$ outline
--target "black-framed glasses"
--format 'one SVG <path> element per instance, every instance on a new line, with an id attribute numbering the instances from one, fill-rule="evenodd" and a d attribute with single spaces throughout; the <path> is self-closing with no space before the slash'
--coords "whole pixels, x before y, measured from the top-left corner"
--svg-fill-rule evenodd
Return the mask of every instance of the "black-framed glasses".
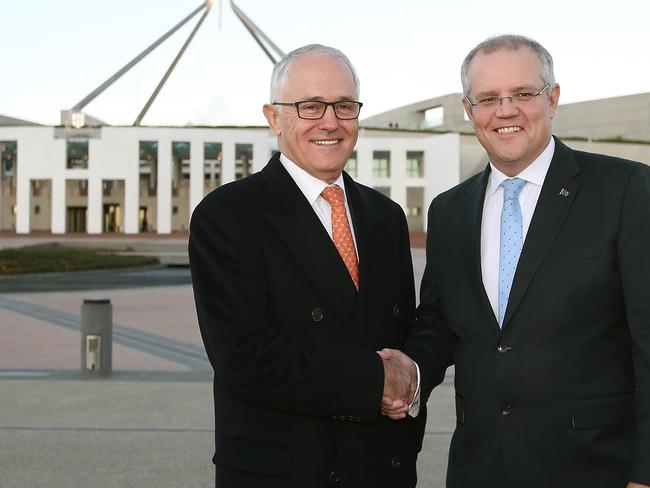
<path id="1" fill-rule="evenodd" d="M 542 89 L 536 92 L 524 91 L 512 94 L 513 95 L 498 97 L 500 96 L 488 96 L 474 101 L 465 95 L 464 98 L 469 104 L 472 107 L 478 107 L 484 109 L 495 109 L 503 104 L 503 99 L 508 99 L 513 104 L 519 106 L 534 99 L 540 95 L 546 90 L 550 88 L 551 84 L 547 83 Z"/>
<path id="2" fill-rule="evenodd" d="M 316 100 L 310 101 L 284 102 L 273 102 L 272 105 L 291 106 L 295 106 L 299 118 L 310 120 L 316 120 L 320 119 L 324 116 L 328 106 L 332 106 L 336 117 L 340 120 L 350 120 L 358 118 L 363 102 L 345 100 L 333 102 L 328 102 Z"/>

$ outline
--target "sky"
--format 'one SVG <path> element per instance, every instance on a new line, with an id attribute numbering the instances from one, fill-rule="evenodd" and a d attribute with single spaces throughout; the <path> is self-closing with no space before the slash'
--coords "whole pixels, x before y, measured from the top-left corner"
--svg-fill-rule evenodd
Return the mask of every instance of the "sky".
<path id="1" fill-rule="evenodd" d="M 326 0 L 236 0 L 237 5 L 285 52 L 313 42 L 339 47 L 355 65 L 361 81 L 362 118 L 397 107 L 461 90 L 459 68 L 468 50 L 487 37 L 510 32 L 526 35 L 540 41 L 554 57 L 556 78 L 561 87 L 560 104 L 650 91 L 650 3 L 646 0 L 547 0 L 539 2 L 520 2 L 465 0 Z M 0 0 L 0 114 L 47 124 L 59 124 L 61 109 L 69 109 L 201 4 L 201 0 Z M 261 108 L 267 100 L 271 63 L 233 13 L 228 0 L 214 0 L 213 8 L 172 75 L 144 119 L 142 125 L 266 125 Z M 112 125 L 131 125 L 200 16 L 196 17 L 85 108 L 85 112 Z"/>

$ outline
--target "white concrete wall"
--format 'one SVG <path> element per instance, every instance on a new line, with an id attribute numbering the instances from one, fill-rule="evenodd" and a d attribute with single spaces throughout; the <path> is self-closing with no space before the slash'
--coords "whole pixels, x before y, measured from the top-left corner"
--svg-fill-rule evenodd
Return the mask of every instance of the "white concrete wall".
<path id="1" fill-rule="evenodd" d="M 424 187 L 422 207 L 426 211 L 433 197 L 459 183 L 460 179 L 460 139 L 458 134 L 433 135 L 421 132 L 418 136 L 408 135 L 390 135 L 386 132 L 365 130 L 361 134 L 356 145 L 358 166 L 358 174 L 357 181 L 372 187 L 389 187 L 391 198 L 395 201 L 406 211 L 407 187 Z M 372 160 L 374 151 L 390 151 L 390 178 L 377 178 L 372 175 Z M 407 177 L 406 170 L 406 156 L 408 151 L 424 151 L 424 173 L 422 178 Z"/>

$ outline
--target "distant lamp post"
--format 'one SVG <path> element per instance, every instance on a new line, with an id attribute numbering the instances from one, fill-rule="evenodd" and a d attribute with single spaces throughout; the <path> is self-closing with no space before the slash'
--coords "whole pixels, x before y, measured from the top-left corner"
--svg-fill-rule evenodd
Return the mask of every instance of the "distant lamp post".
<path id="1" fill-rule="evenodd" d="M 71 113 L 71 126 L 77 129 L 83 127 L 85 124 L 85 115 L 81 112 L 77 112 L 75 111 Z"/>

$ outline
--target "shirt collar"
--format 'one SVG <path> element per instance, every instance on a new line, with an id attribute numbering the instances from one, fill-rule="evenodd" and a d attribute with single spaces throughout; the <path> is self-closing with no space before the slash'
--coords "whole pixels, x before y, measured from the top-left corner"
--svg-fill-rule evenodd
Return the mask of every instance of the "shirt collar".
<path id="1" fill-rule="evenodd" d="M 535 185 L 542 186 L 550 165 L 554 153 L 555 145 L 555 141 L 552 136 L 549 143 L 542 153 L 527 167 L 521 173 L 515 176 Z M 510 177 L 499 171 L 490 161 L 491 174 L 489 186 L 490 194 L 494 194 L 502 183 Z"/>
<path id="2" fill-rule="evenodd" d="M 314 205 L 324 189 L 329 186 L 336 185 L 342 188 L 344 195 L 346 198 L 344 180 L 341 173 L 335 182 L 330 185 L 323 181 L 313 176 L 297 165 L 283 154 L 280 154 L 280 161 L 289 174 L 312 206 Z"/>

